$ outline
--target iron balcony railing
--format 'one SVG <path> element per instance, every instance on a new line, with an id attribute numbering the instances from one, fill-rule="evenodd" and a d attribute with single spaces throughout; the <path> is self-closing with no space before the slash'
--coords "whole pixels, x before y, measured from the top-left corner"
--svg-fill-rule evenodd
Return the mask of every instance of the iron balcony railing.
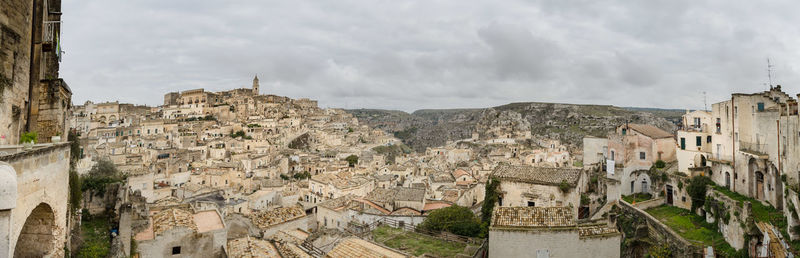
<path id="1" fill-rule="evenodd" d="M 60 25 L 61 21 L 45 21 L 43 30 L 42 41 L 46 43 L 50 43 L 55 42 L 58 38 L 57 32 Z"/>

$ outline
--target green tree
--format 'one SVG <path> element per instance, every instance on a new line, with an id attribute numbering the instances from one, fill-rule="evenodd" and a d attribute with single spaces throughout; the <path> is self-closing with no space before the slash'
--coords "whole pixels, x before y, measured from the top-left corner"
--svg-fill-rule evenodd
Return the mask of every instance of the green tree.
<path id="1" fill-rule="evenodd" d="M 446 231 L 458 235 L 473 237 L 478 236 L 481 232 L 481 224 L 474 214 L 469 208 L 455 205 L 449 207 L 438 209 L 433 211 L 428 215 L 420 226 L 421 229 L 433 231 Z"/>
<path id="2" fill-rule="evenodd" d="M 687 192 L 690 196 L 692 200 L 691 211 L 694 212 L 697 207 L 703 207 L 705 203 L 706 198 L 707 186 L 711 181 L 708 177 L 704 176 L 696 176 L 688 180 Z"/>
<path id="3" fill-rule="evenodd" d="M 68 139 L 70 143 L 70 158 L 69 181 L 69 203 L 72 211 L 76 211 L 79 208 L 82 197 L 82 189 L 80 177 L 77 172 L 75 168 L 78 161 L 81 157 L 80 148 L 80 140 L 78 136 L 75 132 L 70 131 L 68 135 Z"/>
<path id="4" fill-rule="evenodd" d="M 345 159 L 348 163 L 350 167 L 354 167 L 358 162 L 359 157 L 356 155 L 351 155 L 345 158 Z"/>
<path id="5" fill-rule="evenodd" d="M 124 179 L 122 175 L 111 160 L 98 160 L 98 162 L 92 167 L 87 175 L 80 179 L 82 191 L 91 191 L 98 195 L 104 195 L 107 186 L 114 183 L 120 182 Z"/>
<path id="6" fill-rule="evenodd" d="M 496 191 L 499 185 L 499 181 L 495 178 L 491 177 L 488 181 L 485 187 L 485 196 L 484 201 L 481 208 L 481 237 L 488 237 L 488 228 L 490 224 L 493 210 L 495 203 L 499 202 L 499 197 Z"/>

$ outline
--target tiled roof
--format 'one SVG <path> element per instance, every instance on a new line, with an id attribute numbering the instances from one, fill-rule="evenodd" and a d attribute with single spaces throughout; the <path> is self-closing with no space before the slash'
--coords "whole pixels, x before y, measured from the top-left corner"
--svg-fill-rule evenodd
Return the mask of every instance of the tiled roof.
<path id="1" fill-rule="evenodd" d="M 651 125 L 639 124 L 628 124 L 628 128 L 636 131 L 644 135 L 654 139 L 665 138 L 670 138 L 674 135 L 663 130 Z"/>
<path id="2" fill-rule="evenodd" d="M 256 213 L 251 215 L 252 220 L 254 224 L 260 228 L 265 229 L 275 225 L 279 224 L 299 218 L 305 216 L 305 212 L 301 208 L 297 207 L 281 207 L 270 210 Z"/>
<path id="3" fill-rule="evenodd" d="M 376 258 L 391 258 L 395 257 L 398 258 L 407 257 L 407 256 L 389 249 L 377 245 L 361 239 L 355 238 L 348 238 L 343 240 L 338 244 L 329 252 L 324 257 L 337 258 L 349 258 L 353 257 Z"/>
<path id="4" fill-rule="evenodd" d="M 364 198 L 373 202 L 384 203 L 392 202 L 397 201 L 421 201 L 424 199 L 425 191 L 424 189 L 410 188 L 400 187 L 390 188 L 391 189 L 376 188 L 371 192 L 367 194 Z"/>
<path id="5" fill-rule="evenodd" d="M 270 242 L 256 238 L 244 237 L 246 238 L 241 238 L 229 240 L 227 244 L 228 254 L 230 257 L 243 258 L 279 258 L 281 257 L 277 250 Z"/>
<path id="6" fill-rule="evenodd" d="M 491 226 L 496 227 L 536 228 L 565 227 L 572 227 L 576 226 L 572 209 L 568 207 L 495 207 L 491 220 Z"/>
<path id="7" fill-rule="evenodd" d="M 334 210 L 339 208 L 346 207 L 348 204 L 355 196 L 349 194 L 347 195 L 338 197 L 324 202 L 319 204 L 318 206 Z"/>
<path id="8" fill-rule="evenodd" d="M 153 224 L 153 228 L 155 235 L 159 235 L 166 231 L 176 227 L 186 227 L 191 229 L 196 232 L 197 231 L 197 227 L 195 223 L 191 212 L 182 209 L 174 208 L 170 208 L 157 213 L 152 216 Z"/>
<path id="9" fill-rule="evenodd" d="M 578 226 L 579 233 L 580 238 L 590 237 L 596 237 L 615 234 L 619 233 L 616 228 L 610 227 L 604 224 L 597 224 L 596 225 Z"/>
<path id="10" fill-rule="evenodd" d="M 581 173 L 581 169 L 561 168 L 540 167 L 524 165 L 501 165 L 492 174 L 502 180 L 503 179 L 527 183 L 541 184 L 558 185 L 564 180 L 572 186 L 576 186 Z"/>
<path id="11" fill-rule="evenodd" d="M 283 257 L 288 258 L 312 258 L 312 256 L 308 254 L 298 247 L 297 245 L 289 243 L 282 243 L 277 245 L 279 250 Z"/>

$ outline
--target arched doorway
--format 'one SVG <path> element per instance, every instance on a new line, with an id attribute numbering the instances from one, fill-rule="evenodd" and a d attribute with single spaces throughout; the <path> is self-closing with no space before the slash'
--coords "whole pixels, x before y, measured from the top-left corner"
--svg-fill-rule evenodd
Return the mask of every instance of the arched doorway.
<path id="1" fill-rule="evenodd" d="M 755 186 L 756 190 L 756 198 L 759 200 L 763 200 L 764 196 L 764 175 L 761 171 L 757 171 L 755 172 L 756 184 Z"/>
<path id="2" fill-rule="evenodd" d="M 725 174 L 725 182 L 726 188 L 730 189 L 731 187 L 731 181 L 730 174 L 731 173 L 727 172 Z"/>
<path id="3" fill-rule="evenodd" d="M 26 220 L 15 246 L 14 257 L 42 257 L 53 253 L 55 246 L 55 236 L 53 231 L 56 226 L 54 213 L 51 207 L 45 203 L 41 203 L 33 210 Z"/>

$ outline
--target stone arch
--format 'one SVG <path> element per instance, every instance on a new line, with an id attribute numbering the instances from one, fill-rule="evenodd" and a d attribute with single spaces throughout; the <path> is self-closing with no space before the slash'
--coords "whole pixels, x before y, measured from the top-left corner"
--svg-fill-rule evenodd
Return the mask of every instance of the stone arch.
<path id="1" fill-rule="evenodd" d="M 759 167 L 755 158 L 750 158 L 748 161 L 747 181 L 748 193 L 751 193 L 751 197 L 755 198 L 758 195 L 753 193 L 757 192 L 756 191 L 757 184 L 755 180 L 756 178 L 756 172 L 759 171 Z"/>
<path id="2" fill-rule="evenodd" d="M 694 167 L 696 168 L 701 167 L 705 167 L 707 162 L 706 158 L 704 155 L 700 154 L 696 154 L 694 158 Z"/>
<path id="3" fill-rule="evenodd" d="M 17 240 L 14 250 L 14 257 L 43 257 L 53 254 L 56 250 L 56 239 L 54 230 L 56 226 L 54 213 L 51 207 L 45 203 L 40 203 L 31 213 L 27 218 Z"/>
<path id="4" fill-rule="evenodd" d="M 110 121 L 115 121 L 116 120 L 116 116 L 114 115 L 110 115 L 109 118 Z"/>
<path id="5" fill-rule="evenodd" d="M 766 190 L 765 175 L 760 171 L 756 171 L 755 174 L 755 188 L 756 192 L 754 197 L 759 200 L 763 200 L 765 196 L 764 195 L 764 191 Z"/>
<path id="6" fill-rule="evenodd" d="M 731 187 L 731 179 L 730 172 L 725 172 L 725 184 L 726 188 L 730 189 Z"/>

